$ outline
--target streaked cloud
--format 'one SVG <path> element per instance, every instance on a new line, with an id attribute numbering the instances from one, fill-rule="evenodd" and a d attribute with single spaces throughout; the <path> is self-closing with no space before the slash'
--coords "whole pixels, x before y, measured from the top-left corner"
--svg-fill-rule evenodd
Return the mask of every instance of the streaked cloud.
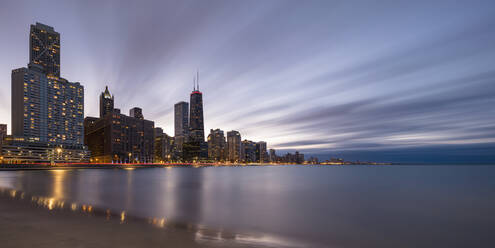
<path id="1" fill-rule="evenodd" d="M 2 31 L 0 69 L 0 123 L 10 123 L 10 70 L 27 64 L 29 25 L 38 21 L 55 27 L 62 39 L 61 62 L 62 75 L 85 86 L 87 115 L 98 115 L 98 95 L 107 83 L 123 113 L 133 106 L 142 107 L 146 118 L 154 120 L 169 133 L 173 133 L 173 103 L 188 99 L 194 73 L 199 67 L 201 89 L 204 93 L 206 128 L 239 129 L 243 138 L 268 141 L 269 147 L 285 150 L 299 149 L 307 153 L 328 154 L 352 154 L 401 149 L 401 154 L 416 154 L 424 148 L 452 146 L 475 148 L 491 147 L 495 140 L 495 69 L 494 65 L 495 49 L 495 3 L 489 1 L 269 1 L 8 1 L 1 2 L 0 23 Z"/>

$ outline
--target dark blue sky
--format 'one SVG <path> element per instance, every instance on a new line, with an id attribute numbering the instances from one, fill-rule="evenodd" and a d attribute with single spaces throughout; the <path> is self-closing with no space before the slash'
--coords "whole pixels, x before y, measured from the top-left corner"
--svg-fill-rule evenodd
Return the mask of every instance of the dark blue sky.
<path id="1" fill-rule="evenodd" d="M 116 98 L 116 107 L 127 113 L 130 107 L 141 106 L 146 118 L 153 120 L 169 134 L 173 134 L 173 103 L 188 99 L 195 70 L 200 69 L 200 87 L 204 93 L 205 129 L 240 130 L 243 139 L 266 140 L 269 148 L 327 155 L 344 155 L 349 159 L 373 159 L 403 161 L 432 160 L 431 153 L 437 151 L 434 161 L 451 161 L 454 153 L 471 155 L 462 157 L 466 162 L 494 161 L 495 145 L 495 1 L 489 1 L 244 1 L 18 1 L 2 0 L 0 4 L 0 123 L 10 124 L 10 70 L 27 65 L 29 25 L 38 22 L 53 26 L 61 35 L 61 75 L 71 81 L 80 81 L 85 87 L 85 114 L 96 117 L 98 111 L 98 96 L 107 84 Z"/>

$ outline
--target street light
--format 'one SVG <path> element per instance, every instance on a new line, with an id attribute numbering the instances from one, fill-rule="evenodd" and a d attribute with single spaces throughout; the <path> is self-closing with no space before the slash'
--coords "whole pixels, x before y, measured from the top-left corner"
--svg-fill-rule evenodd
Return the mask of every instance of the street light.
<path id="1" fill-rule="evenodd" d="M 128 156 L 129 156 L 129 160 L 128 160 L 130 164 L 131 162 L 131 157 L 132 153 L 129 153 Z"/>
<path id="2" fill-rule="evenodd" d="M 56 150 L 57 154 L 57 158 L 60 159 L 60 155 L 62 151 L 62 150 L 59 146 Z"/>

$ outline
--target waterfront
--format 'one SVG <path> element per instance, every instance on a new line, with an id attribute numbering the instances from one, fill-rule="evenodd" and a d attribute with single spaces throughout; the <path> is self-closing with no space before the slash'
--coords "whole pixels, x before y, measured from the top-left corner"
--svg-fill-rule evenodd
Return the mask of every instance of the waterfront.
<path id="1" fill-rule="evenodd" d="M 495 167 L 489 166 L 266 166 L 262 167 L 216 167 L 194 168 L 177 167 L 132 169 L 109 169 L 93 170 L 89 169 L 32 171 L 0 171 L 0 187 L 22 193 L 41 205 L 54 204 L 44 211 L 55 210 L 57 202 L 64 202 L 67 209 L 73 202 L 81 212 L 83 207 L 103 211 L 110 210 L 118 221 L 121 212 L 125 212 L 125 218 L 136 218 L 128 225 L 135 225 L 140 219 L 153 226 L 195 232 L 191 239 L 206 240 L 214 246 L 227 242 L 231 245 L 247 245 L 273 247 L 447 247 L 485 246 L 494 241 L 490 233 L 495 223 L 495 180 Z M 96 219 L 101 218 L 102 223 L 106 219 L 95 214 Z"/>

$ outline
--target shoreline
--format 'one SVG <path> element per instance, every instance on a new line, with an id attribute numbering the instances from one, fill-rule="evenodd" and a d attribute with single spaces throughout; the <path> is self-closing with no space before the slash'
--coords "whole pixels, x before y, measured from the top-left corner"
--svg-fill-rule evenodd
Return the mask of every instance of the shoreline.
<path id="1" fill-rule="evenodd" d="M 267 247 L 263 244 L 251 243 L 245 243 L 237 238 L 243 234 L 208 229 L 188 223 L 175 223 L 164 219 L 144 218 L 130 216 L 124 211 L 113 211 L 88 205 L 66 202 L 52 198 L 31 196 L 23 192 L 5 188 L 0 188 L 0 240 L 4 248 L 17 247 L 44 247 L 48 248 L 59 247 L 180 247 L 191 248 L 202 247 L 206 248 L 213 247 L 233 247 L 237 248 L 252 247 Z"/>

